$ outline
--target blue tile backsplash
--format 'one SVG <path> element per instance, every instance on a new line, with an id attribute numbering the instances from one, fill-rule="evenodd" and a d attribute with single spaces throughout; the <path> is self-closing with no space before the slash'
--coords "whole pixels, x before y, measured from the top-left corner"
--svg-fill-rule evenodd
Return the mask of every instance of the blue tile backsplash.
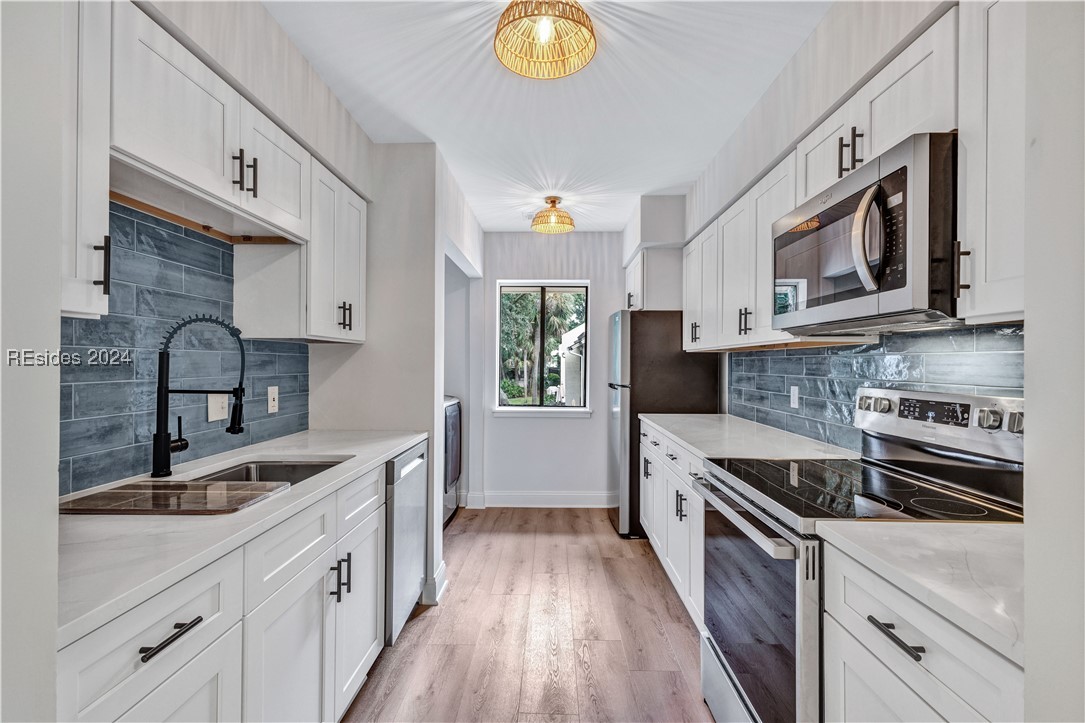
<path id="1" fill-rule="evenodd" d="M 110 203 L 110 231 L 113 242 L 109 314 L 97 320 L 62 318 L 61 351 L 79 353 L 82 365 L 61 367 L 59 494 L 65 494 L 150 471 L 151 439 L 154 429 L 155 389 L 158 350 L 164 334 L 178 319 L 195 314 L 211 314 L 232 321 L 233 249 L 229 244 L 122 205 Z M 247 358 L 245 433 L 226 435 L 227 420 L 208 422 L 205 395 L 185 395 L 171 399 L 171 430 L 176 431 L 176 416 L 181 415 L 190 449 L 174 456 L 174 462 L 186 461 L 308 429 L 308 346 L 304 343 L 245 339 Z M 170 374 L 174 382 L 192 388 L 233 388 L 240 362 L 235 341 L 220 329 L 207 326 L 189 327 L 174 341 Z M 126 363 L 88 365 L 91 350 L 116 350 L 127 355 Z M 279 386 L 280 412 L 269 416 L 266 402 L 268 386 Z"/>
<path id="2" fill-rule="evenodd" d="M 861 433 L 852 427 L 857 388 L 865 386 L 922 391 L 1020 397 L 1024 395 L 1024 334 L 1022 325 L 999 325 L 914 333 L 883 335 L 877 342 L 851 346 L 819 347 L 730 353 L 728 412 L 754 421 L 855 450 L 860 448 Z M 799 408 L 790 406 L 790 387 L 799 386 Z"/>

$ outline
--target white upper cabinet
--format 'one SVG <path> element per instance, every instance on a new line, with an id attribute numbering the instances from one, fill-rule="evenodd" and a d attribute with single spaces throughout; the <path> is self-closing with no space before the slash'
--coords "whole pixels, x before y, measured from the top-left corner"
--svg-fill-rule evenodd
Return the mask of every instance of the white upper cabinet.
<path id="1" fill-rule="evenodd" d="M 719 314 L 720 324 L 719 344 L 726 347 L 741 344 L 745 339 L 746 319 L 749 312 L 752 282 L 750 261 L 752 254 L 749 203 L 750 198 L 747 193 L 720 216 L 717 222 L 717 233 L 721 249 L 723 278 L 721 291 L 722 307 Z"/>
<path id="2" fill-rule="evenodd" d="M 684 349 L 691 350 L 715 348 L 719 343 L 720 325 L 720 287 L 721 265 L 719 241 L 716 224 L 712 224 L 685 247 L 683 262 L 684 292 L 683 313 L 683 329 Z"/>
<path id="3" fill-rule="evenodd" d="M 112 146 L 126 156 L 215 197 L 237 203 L 241 168 L 234 158 L 239 147 L 239 127 L 242 98 L 235 90 L 131 2 L 120 2 L 113 5 Z"/>
<path id="4" fill-rule="evenodd" d="M 61 313 L 65 315 L 92 318 L 108 313 L 108 259 L 111 252 L 108 213 L 110 114 L 110 7 L 108 3 L 72 2 L 62 4 L 63 34 L 67 85 L 61 93 L 66 105 L 66 134 L 63 139 L 62 203 L 61 270 Z"/>
<path id="5" fill-rule="evenodd" d="M 960 5 L 960 67 L 959 192 L 958 235 L 964 255 L 961 260 L 963 289 L 959 301 L 959 314 L 973 324 L 1024 319 L 1024 241 L 1026 233 L 1021 201 L 1025 193 L 1025 83 L 1024 52 L 1026 13 L 1025 3 L 1005 1 L 967 3 Z"/>
<path id="6" fill-rule="evenodd" d="M 626 299 L 625 308 L 629 310 L 640 310 L 644 308 L 643 292 L 644 288 L 644 263 L 643 254 L 638 253 L 626 269 Z"/>
<path id="7" fill-rule="evenodd" d="M 797 145 L 797 203 L 802 203 L 825 189 L 869 159 L 877 156 L 915 133 L 953 131 L 957 126 L 957 8 L 952 8 L 870 80 L 851 98 Z"/>
<path id="8" fill-rule="evenodd" d="M 366 310 L 366 203 L 320 163 L 313 161 L 311 174 L 310 241 L 304 247 L 282 244 L 242 244 L 235 247 L 234 322 L 249 335 L 258 338 L 313 339 L 359 343 L 365 340 Z"/>
<path id="9" fill-rule="evenodd" d="M 251 104 L 242 99 L 240 114 L 240 133 L 238 157 L 244 156 L 245 168 L 245 190 L 241 195 L 241 206 L 250 212 L 301 238 L 310 238 L 310 182 L 311 156 L 304 148 Z"/>
<path id="10" fill-rule="evenodd" d="M 752 286 L 752 296 L 746 321 L 748 340 L 759 344 L 788 342 L 794 338 L 788 332 L 772 329 L 775 300 L 774 246 L 772 224 L 795 209 L 795 176 L 796 154 L 792 153 L 764 177 L 749 193 L 749 213 L 751 224 L 750 282 Z"/>

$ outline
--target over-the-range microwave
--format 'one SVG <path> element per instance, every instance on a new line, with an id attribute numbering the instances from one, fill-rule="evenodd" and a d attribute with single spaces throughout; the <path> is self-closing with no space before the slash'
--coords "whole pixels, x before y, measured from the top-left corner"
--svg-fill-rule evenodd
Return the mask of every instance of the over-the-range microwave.
<path id="1" fill-rule="evenodd" d="M 956 299 L 959 294 L 959 248 L 956 244 L 956 133 L 917 134 L 866 163 L 773 224 L 775 290 L 773 327 L 805 335 L 903 330 L 957 325 Z"/>

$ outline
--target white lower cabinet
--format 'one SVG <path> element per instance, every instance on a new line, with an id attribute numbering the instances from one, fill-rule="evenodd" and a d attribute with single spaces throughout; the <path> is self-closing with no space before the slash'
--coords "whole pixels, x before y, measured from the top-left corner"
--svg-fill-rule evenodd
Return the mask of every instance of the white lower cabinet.
<path id="1" fill-rule="evenodd" d="M 342 716 L 365 681 L 369 670 L 383 647 L 385 638 L 385 621 L 386 507 L 382 506 L 341 539 L 337 545 L 337 559 L 345 564 L 346 585 L 343 589 L 340 602 L 335 605 L 335 685 L 334 704 L 336 721 Z"/>
<path id="2" fill-rule="evenodd" d="M 200 653 L 166 681 L 127 712 L 118 720 L 139 723 L 147 721 L 162 721 L 200 723 L 215 723 L 241 720 L 242 711 L 242 624 L 238 623 L 224 635 Z"/>
<path id="3" fill-rule="evenodd" d="M 827 721 L 935 720 L 1016 721 L 1024 719 L 1024 672 L 1020 667 L 870 569 L 833 546 L 823 545 L 824 708 Z"/>
<path id="4" fill-rule="evenodd" d="M 334 660 L 335 622 L 336 549 L 331 547 L 244 619 L 244 720 L 251 721 L 330 721 L 334 719 Z"/>
<path id="5" fill-rule="evenodd" d="M 698 628 L 703 628 L 704 586 L 704 504 L 702 499 L 691 487 L 686 478 L 696 482 L 703 466 L 703 459 L 657 429 L 642 421 L 648 441 L 641 444 L 641 523 L 654 550 L 668 576 Z"/>
<path id="6" fill-rule="evenodd" d="M 825 721 L 872 723 L 886 721 L 941 721 L 945 719 L 901 680 L 880 660 L 860 643 L 829 615 L 825 615 L 823 623 L 824 687 Z"/>

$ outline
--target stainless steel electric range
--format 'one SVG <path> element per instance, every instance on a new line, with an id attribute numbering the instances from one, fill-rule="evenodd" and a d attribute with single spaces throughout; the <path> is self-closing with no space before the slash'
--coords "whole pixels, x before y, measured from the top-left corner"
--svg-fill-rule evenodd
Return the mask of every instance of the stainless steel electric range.
<path id="1" fill-rule="evenodd" d="M 898 520 L 1015 523 L 1023 520 L 1023 455 L 1024 403 L 1022 399 L 860 388 L 856 402 L 854 426 L 862 430 L 862 453 L 829 459 L 709 459 L 695 488 L 705 502 L 705 622 L 708 633 L 702 641 L 702 683 L 705 698 L 717 720 L 803 721 L 820 720 L 820 542 L 814 533 L 816 521 L 829 519 Z"/>

